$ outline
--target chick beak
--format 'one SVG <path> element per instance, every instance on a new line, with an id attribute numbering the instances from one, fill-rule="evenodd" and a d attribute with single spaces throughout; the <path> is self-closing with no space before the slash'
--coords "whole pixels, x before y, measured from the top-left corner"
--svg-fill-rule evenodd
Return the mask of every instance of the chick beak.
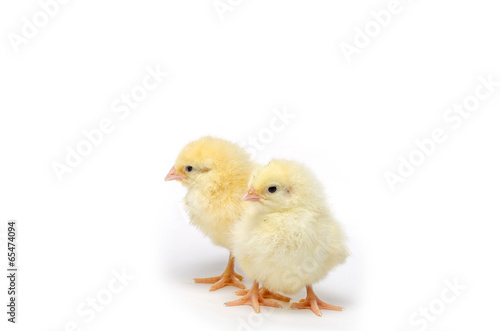
<path id="1" fill-rule="evenodd" d="M 256 193 L 254 188 L 252 185 L 245 193 L 241 199 L 244 201 L 260 201 L 261 197 Z"/>
<path id="2" fill-rule="evenodd" d="M 163 179 L 166 181 L 176 180 L 180 181 L 184 179 L 183 176 L 178 175 L 176 172 L 175 166 L 173 166 L 170 170 L 166 177 Z"/>

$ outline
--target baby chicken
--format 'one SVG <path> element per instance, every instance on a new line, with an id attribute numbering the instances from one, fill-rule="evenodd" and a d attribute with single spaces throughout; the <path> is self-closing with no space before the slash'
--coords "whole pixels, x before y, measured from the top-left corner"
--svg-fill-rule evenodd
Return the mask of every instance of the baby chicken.
<path id="1" fill-rule="evenodd" d="M 312 284 L 325 277 L 330 270 L 345 261 L 348 256 L 348 250 L 345 243 L 346 239 L 340 226 L 331 215 L 320 183 L 309 169 L 297 162 L 285 160 L 273 160 L 268 164 L 255 170 L 251 177 L 248 190 L 241 199 L 250 202 L 244 216 L 233 228 L 234 233 L 232 250 L 238 264 L 248 276 L 255 280 L 252 288 L 240 299 L 226 303 L 226 306 L 252 305 L 256 313 L 260 311 L 259 305 L 279 307 L 276 302 L 266 300 L 259 290 L 259 282 L 268 290 L 292 294 L 297 293 L 305 285 L 308 297 L 292 304 L 291 308 L 310 309 L 317 315 L 321 316 L 320 309 L 343 310 L 343 308 L 331 305 L 319 300 L 313 291 Z"/>
<path id="2" fill-rule="evenodd" d="M 252 171 L 255 167 L 248 154 L 239 146 L 228 141 L 212 137 L 203 137 L 186 145 L 181 151 L 174 165 L 166 176 L 164 181 L 177 180 L 188 189 L 185 198 L 187 211 L 192 224 L 198 228 L 211 239 L 214 244 L 225 247 L 229 249 L 231 230 L 235 222 L 239 220 L 243 212 L 244 203 L 241 198 L 247 188 L 247 184 Z M 243 277 L 234 271 L 234 256 L 230 253 L 228 265 L 221 276 L 206 278 L 196 278 L 195 283 L 208 283 L 213 284 L 209 290 L 213 291 L 231 285 L 244 289 L 246 288 L 240 281 Z"/>

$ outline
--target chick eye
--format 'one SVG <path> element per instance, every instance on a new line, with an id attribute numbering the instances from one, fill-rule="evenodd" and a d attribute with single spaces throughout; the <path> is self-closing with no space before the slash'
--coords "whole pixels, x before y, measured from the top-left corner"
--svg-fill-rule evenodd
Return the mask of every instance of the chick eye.
<path id="1" fill-rule="evenodd" d="M 191 166 L 186 166 L 185 168 L 186 172 L 191 172 L 193 169 L 193 167 Z"/>
<path id="2" fill-rule="evenodd" d="M 269 193 L 275 193 L 277 191 L 277 187 L 276 186 L 272 186 L 268 188 Z"/>

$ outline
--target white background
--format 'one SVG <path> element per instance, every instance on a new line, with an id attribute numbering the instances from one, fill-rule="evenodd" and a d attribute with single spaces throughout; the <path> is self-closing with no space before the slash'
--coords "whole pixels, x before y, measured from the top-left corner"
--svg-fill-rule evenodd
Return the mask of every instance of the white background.
<path id="1" fill-rule="evenodd" d="M 221 19 L 211 1 L 69 1 L 16 53 L 7 35 L 21 32 L 23 20 L 42 10 L 35 0 L 1 2 L 0 88 L 0 174 L 1 266 L 6 264 L 5 232 L 7 219 L 18 219 L 19 287 L 17 325 L 6 323 L 6 278 L 2 276 L 0 293 L 2 330 L 63 331 L 73 320 L 81 330 L 167 330 L 172 329 L 235 330 L 325 329 L 336 330 L 450 330 L 497 329 L 500 288 L 498 262 L 499 185 L 500 87 L 456 129 L 442 119 L 447 109 L 473 95 L 480 75 L 500 81 L 499 8 L 493 1 L 401 1 L 402 10 L 348 63 L 339 46 L 343 41 L 352 44 L 358 29 L 373 21 L 370 11 L 386 9 L 389 1 L 242 1 Z M 352 257 L 314 288 L 322 300 L 346 307 L 344 312 L 324 311 L 321 319 L 309 311 L 265 308 L 257 318 L 248 306 L 229 308 L 222 303 L 236 298 L 231 287 L 210 294 L 208 285 L 193 284 L 192 278 L 219 275 L 227 261 L 227 250 L 215 246 L 188 223 L 180 210 L 184 189 L 177 183 L 162 181 L 183 145 L 207 133 L 241 143 L 267 131 L 277 109 L 285 107 L 296 116 L 261 147 L 255 159 L 263 163 L 273 157 L 288 157 L 307 163 L 323 181 L 334 212 L 349 234 Z M 445 130 L 448 138 L 392 192 L 383 175 L 387 171 L 397 172 L 399 156 L 407 158 L 416 148 L 415 139 L 427 139 L 435 127 Z M 85 138 L 81 131 L 95 129 L 104 117 L 113 120 L 114 130 L 60 182 L 51 165 L 65 160 L 67 146 L 73 148 Z M 158 66 L 170 74 L 124 121 L 111 108 L 114 101 L 140 84 L 147 73 L 145 68 Z M 106 289 L 114 271 L 123 269 L 134 277 L 89 323 L 77 313 L 77 307 Z M 424 328 L 410 324 L 411 317 L 430 304 L 440 313 Z M 451 303 L 440 303 L 446 280 L 466 286 Z M 306 295 L 304 290 L 293 297 L 296 301 Z"/>

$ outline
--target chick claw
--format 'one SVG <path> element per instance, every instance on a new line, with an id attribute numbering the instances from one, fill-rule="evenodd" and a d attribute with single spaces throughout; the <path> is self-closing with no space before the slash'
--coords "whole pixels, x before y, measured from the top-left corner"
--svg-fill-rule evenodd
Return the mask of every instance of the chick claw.
<path id="1" fill-rule="evenodd" d="M 302 299 L 297 303 L 292 303 L 290 309 L 310 309 L 318 316 L 322 316 L 320 309 L 324 309 L 338 311 L 342 311 L 344 308 L 326 303 L 319 299 L 313 291 L 311 286 L 307 286 L 307 295 L 306 299 Z"/>
<path id="2" fill-rule="evenodd" d="M 244 284 L 239 281 L 243 279 L 242 276 L 233 271 L 233 272 L 229 274 L 223 273 L 221 276 L 205 278 L 194 278 L 195 283 L 203 283 L 214 284 L 210 287 L 210 291 L 214 291 L 227 286 L 234 286 L 242 289 L 246 288 Z"/>
<path id="3" fill-rule="evenodd" d="M 244 277 L 234 271 L 234 257 L 230 253 L 228 264 L 222 275 L 214 277 L 204 278 L 194 278 L 195 283 L 204 283 L 213 284 L 210 289 L 210 291 L 214 291 L 227 286 L 234 286 L 242 289 L 246 288 L 244 284 L 240 282 Z"/>
<path id="4" fill-rule="evenodd" d="M 259 285 L 255 281 L 251 289 L 247 290 L 248 291 L 242 298 L 229 302 L 225 303 L 225 306 L 228 306 L 251 305 L 256 313 L 260 313 L 260 306 L 268 306 L 278 308 L 282 308 L 278 303 L 268 300 L 264 299 L 259 290 Z"/>
<path id="5" fill-rule="evenodd" d="M 281 301 L 288 302 L 292 299 L 291 298 L 269 290 L 266 288 L 262 287 L 259 291 L 262 298 L 266 298 L 273 299 Z M 239 290 L 235 292 L 236 295 L 243 296 L 247 294 L 250 290 L 246 289 L 248 290 Z"/>

